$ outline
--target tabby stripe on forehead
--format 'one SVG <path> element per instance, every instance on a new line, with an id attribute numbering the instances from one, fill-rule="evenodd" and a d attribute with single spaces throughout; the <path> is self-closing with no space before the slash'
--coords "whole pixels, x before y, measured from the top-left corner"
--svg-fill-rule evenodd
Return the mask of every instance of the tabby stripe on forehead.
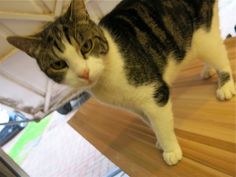
<path id="1" fill-rule="evenodd" d="M 55 41 L 54 39 L 54 46 L 61 52 L 63 52 L 64 51 L 62 46 L 63 44 L 60 45 L 61 42 L 60 41 L 56 39 Z"/>
<path id="2" fill-rule="evenodd" d="M 69 27 L 65 26 L 63 26 L 63 31 L 66 38 L 69 43 L 72 44 L 70 37 L 69 31 Z"/>
<path id="3" fill-rule="evenodd" d="M 52 49 L 47 52 L 48 56 L 46 57 L 50 58 L 48 57 L 52 58 L 50 60 L 46 59 L 49 61 L 51 61 L 50 65 L 51 64 L 56 61 L 61 60 L 63 60 L 58 52 L 52 48 Z M 64 48 L 63 47 L 63 51 L 59 50 L 59 51 L 64 52 L 65 48 L 64 44 L 61 42 L 61 46 L 62 44 Z"/>

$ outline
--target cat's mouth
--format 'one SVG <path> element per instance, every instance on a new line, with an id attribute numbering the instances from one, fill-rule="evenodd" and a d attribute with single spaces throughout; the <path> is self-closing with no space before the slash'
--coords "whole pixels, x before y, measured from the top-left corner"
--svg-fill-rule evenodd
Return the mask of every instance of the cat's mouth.
<path id="1" fill-rule="evenodd" d="M 78 76 L 79 80 L 83 80 L 81 81 L 85 82 L 89 84 L 92 83 L 91 77 L 91 73 L 90 73 L 89 69 L 84 69 L 84 71 L 79 75 Z"/>
<path id="2" fill-rule="evenodd" d="M 94 81 L 89 77 L 87 78 L 83 78 L 79 77 L 79 81 L 87 85 L 93 84 Z"/>

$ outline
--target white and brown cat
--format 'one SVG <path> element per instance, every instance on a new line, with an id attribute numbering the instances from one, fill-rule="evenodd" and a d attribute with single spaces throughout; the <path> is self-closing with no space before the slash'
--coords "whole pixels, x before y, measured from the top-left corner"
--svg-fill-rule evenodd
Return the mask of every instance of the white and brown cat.
<path id="1" fill-rule="evenodd" d="M 110 13 L 103 17 L 98 25 L 91 20 L 82 0 L 73 0 L 68 10 L 65 14 L 46 26 L 42 31 L 36 34 L 24 37 L 16 36 L 6 38 L 12 44 L 37 60 L 38 65 L 45 74 L 56 82 L 69 85 L 73 87 L 87 89 L 98 99 L 106 103 L 126 108 L 143 116 L 145 121 L 151 126 L 156 135 L 159 145 L 163 151 L 163 157 L 167 164 L 174 165 L 182 158 L 182 152 L 175 135 L 171 99 L 169 88 L 177 73 L 184 64 L 193 59 L 200 58 L 206 63 L 202 76 L 204 78 L 210 77 L 210 67 L 214 68 L 218 74 L 219 82 L 216 94 L 220 100 L 230 100 L 235 93 L 235 88 L 231 69 L 224 44 L 220 36 L 218 13 L 218 2 L 214 0 L 164 0 L 122 0 Z"/>

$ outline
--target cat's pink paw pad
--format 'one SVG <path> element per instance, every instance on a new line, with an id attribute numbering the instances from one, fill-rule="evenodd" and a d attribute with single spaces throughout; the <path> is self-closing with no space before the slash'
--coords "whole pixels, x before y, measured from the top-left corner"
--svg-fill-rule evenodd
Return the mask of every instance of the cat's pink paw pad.
<path id="1" fill-rule="evenodd" d="M 236 94 L 234 82 L 232 81 L 227 82 L 224 86 L 223 86 L 217 89 L 216 94 L 218 99 L 222 101 L 229 100 Z"/>

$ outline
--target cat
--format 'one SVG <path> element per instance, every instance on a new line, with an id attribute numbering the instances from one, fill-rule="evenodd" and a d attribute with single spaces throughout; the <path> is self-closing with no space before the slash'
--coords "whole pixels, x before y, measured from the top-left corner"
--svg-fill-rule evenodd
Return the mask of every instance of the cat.
<path id="1" fill-rule="evenodd" d="M 81 89 L 87 89 L 100 101 L 128 109 L 142 116 L 144 121 L 151 126 L 158 140 L 157 146 L 163 150 L 164 161 L 169 165 L 176 165 L 182 158 L 182 152 L 175 134 L 171 101 L 169 89 L 181 67 L 194 58 L 201 58 L 206 64 L 202 73 L 202 79 L 211 77 L 211 68 L 216 69 L 218 76 L 218 87 L 215 95 L 221 100 L 230 100 L 235 94 L 235 88 L 231 69 L 224 44 L 220 36 L 218 13 L 218 4 L 217 0 L 144 0 L 123 0 L 109 13 L 100 20 L 99 24 L 95 24 L 90 18 L 83 0 L 72 0 L 67 12 L 48 25 L 39 33 L 25 37 L 17 36 L 11 36 L 7 38 L 8 42 L 34 58 L 43 72 L 57 83 L 64 84 Z"/>

